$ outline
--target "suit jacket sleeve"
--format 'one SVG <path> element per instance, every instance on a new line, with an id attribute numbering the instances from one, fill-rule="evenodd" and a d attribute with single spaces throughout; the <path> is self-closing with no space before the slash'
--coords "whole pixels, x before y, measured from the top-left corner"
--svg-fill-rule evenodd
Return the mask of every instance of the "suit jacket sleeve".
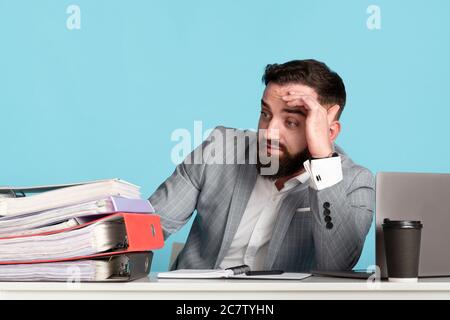
<path id="1" fill-rule="evenodd" d="M 196 208 L 198 196 L 201 190 L 203 183 L 204 172 L 208 159 L 207 155 L 210 154 L 210 149 L 213 147 L 214 135 L 219 130 L 216 128 L 208 137 L 208 138 L 185 158 L 183 162 L 178 165 L 170 177 L 158 187 L 156 191 L 149 198 L 150 203 L 154 206 L 156 213 L 160 215 L 162 227 L 165 239 L 185 225 L 189 220 Z"/>
<path id="2" fill-rule="evenodd" d="M 365 239 L 372 222 L 375 198 L 374 180 L 370 171 L 362 167 L 354 166 L 343 171 L 344 179 L 333 186 L 320 190 L 309 188 L 310 205 L 313 217 L 313 236 L 316 266 L 317 270 L 351 270 L 359 259 Z M 329 218 L 325 218 L 328 213 Z"/>

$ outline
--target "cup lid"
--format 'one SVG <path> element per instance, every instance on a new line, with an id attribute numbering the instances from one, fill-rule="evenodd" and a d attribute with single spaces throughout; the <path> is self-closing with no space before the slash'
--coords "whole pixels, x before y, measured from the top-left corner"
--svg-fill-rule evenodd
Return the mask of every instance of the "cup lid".
<path id="1" fill-rule="evenodd" d="M 420 222 L 422 221 L 404 220 L 391 220 L 387 218 L 383 220 L 383 228 L 410 228 L 421 229 L 424 225 Z"/>

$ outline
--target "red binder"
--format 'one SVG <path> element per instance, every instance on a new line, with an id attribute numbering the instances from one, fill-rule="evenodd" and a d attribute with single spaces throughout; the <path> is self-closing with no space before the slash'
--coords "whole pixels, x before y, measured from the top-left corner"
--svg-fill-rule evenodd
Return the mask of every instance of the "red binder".
<path id="1" fill-rule="evenodd" d="M 41 263 L 63 261 L 70 261 L 84 259 L 90 259 L 98 257 L 111 256 L 125 253 L 149 251 L 162 248 L 164 245 L 164 239 L 159 216 L 154 214 L 119 213 L 117 213 L 92 221 L 76 226 L 59 230 L 23 236 L 14 236 L 0 239 L 22 238 L 54 234 L 56 233 L 60 233 L 82 228 L 100 221 L 104 221 L 116 219 L 123 219 L 125 225 L 127 240 L 127 246 L 116 251 L 111 251 L 85 256 L 81 256 L 52 260 L 43 260 L 9 261 L 0 262 L 0 264 L 18 264 Z"/>

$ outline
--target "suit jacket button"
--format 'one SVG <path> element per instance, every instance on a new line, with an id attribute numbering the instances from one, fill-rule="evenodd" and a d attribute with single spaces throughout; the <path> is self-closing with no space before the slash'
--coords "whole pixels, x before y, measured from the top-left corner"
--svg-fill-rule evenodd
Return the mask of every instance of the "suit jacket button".
<path id="1" fill-rule="evenodd" d="M 323 208 L 328 209 L 330 208 L 330 203 L 328 202 L 324 202 L 323 207 Z"/>
<path id="2" fill-rule="evenodd" d="M 330 210 L 328 209 L 324 209 L 323 215 L 324 213 L 325 216 L 329 216 L 330 214 Z"/>
<path id="3" fill-rule="evenodd" d="M 331 222 L 332 219 L 331 216 L 327 215 L 328 216 L 325 216 L 324 220 L 326 220 L 324 221 L 328 223 Z"/>
<path id="4" fill-rule="evenodd" d="M 333 223 L 329 222 L 326 224 L 326 228 L 328 229 L 332 229 L 333 227 Z"/>

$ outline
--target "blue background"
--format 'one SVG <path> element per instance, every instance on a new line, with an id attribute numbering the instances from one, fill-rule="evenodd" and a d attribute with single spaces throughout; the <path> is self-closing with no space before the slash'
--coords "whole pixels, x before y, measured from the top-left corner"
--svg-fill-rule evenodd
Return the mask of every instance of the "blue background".
<path id="1" fill-rule="evenodd" d="M 36 1 L 0 0 L 0 138 L 1 144 L 0 169 L 0 185 L 26 185 L 69 182 L 116 177 L 141 185 L 146 198 L 175 170 L 170 155 L 177 142 L 171 140 L 171 132 L 182 127 L 193 133 L 194 121 L 203 121 L 203 130 L 219 125 L 241 128 L 256 128 L 260 98 L 264 88 L 260 80 L 266 64 L 306 58 L 322 60 L 339 73 L 346 83 L 348 102 L 342 118 L 343 130 L 338 142 L 354 160 L 374 171 L 405 171 L 450 172 L 447 125 L 450 114 L 446 95 L 449 90 L 450 59 L 449 24 L 450 1 L 440 1 L 260 1 L 217 0 L 165 1 L 79 1 L 44 0 Z M 153 266 L 154 271 L 166 270 L 172 241 L 185 241 L 190 224 L 166 243 L 166 248 L 157 252 Z M 365 9 L 373 3 L 381 8 L 381 30 L 369 30 L 365 24 L 369 16 Z M 374 231 L 372 226 L 358 268 L 363 268 L 374 263 Z M 73 3 L 81 8 L 81 30 L 68 30 L 66 9 Z"/>

